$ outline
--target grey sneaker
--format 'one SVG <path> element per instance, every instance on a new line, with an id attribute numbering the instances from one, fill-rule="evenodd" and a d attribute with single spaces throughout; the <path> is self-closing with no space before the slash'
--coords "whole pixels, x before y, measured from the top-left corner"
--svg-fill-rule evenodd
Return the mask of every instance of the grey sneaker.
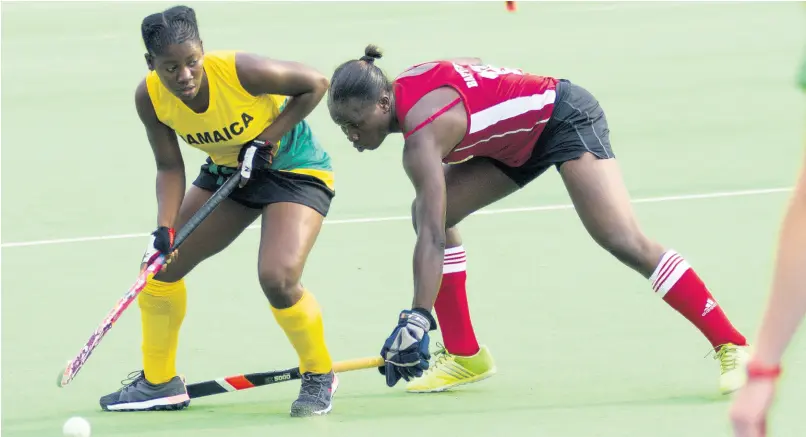
<path id="1" fill-rule="evenodd" d="M 143 371 L 138 371 L 130 374 L 127 380 L 122 381 L 123 387 L 117 391 L 100 398 L 100 407 L 106 411 L 142 411 L 165 410 L 180 410 L 186 408 L 191 402 L 184 382 L 178 375 L 166 383 L 158 384 L 152 384 L 146 380 Z"/>
<path id="2" fill-rule="evenodd" d="M 331 372 L 326 374 L 320 374 L 306 373 L 302 375 L 302 381 L 298 399 L 293 402 L 290 413 L 292 417 L 304 417 L 316 415 L 324 415 L 330 412 L 332 408 L 332 398 L 338 387 L 339 381 L 335 373 Z"/>

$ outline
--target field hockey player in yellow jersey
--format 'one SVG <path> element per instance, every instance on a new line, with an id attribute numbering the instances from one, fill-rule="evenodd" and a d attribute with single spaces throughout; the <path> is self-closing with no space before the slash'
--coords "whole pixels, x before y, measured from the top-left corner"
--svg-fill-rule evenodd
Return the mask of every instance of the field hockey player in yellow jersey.
<path id="1" fill-rule="evenodd" d="M 230 175 L 241 178 L 241 185 L 188 237 L 179 251 L 172 253 L 169 266 L 151 279 L 138 298 L 142 325 L 143 370 L 133 373 L 121 389 L 99 399 L 104 411 L 177 410 L 190 405 L 187 390 L 176 369 L 178 335 L 186 310 L 186 290 L 183 278 L 198 264 L 227 247 L 246 227 L 262 216 L 258 268 L 259 282 L 268 301 L 267 306 L 297 352 L 303 376 L 299 396 L 291 405 L 291 416 L 323 415 L 331 411 L 333 394 L 338 384 L 324 337 L 321 310 L 313 294 L 299 283 L 304 263 L 316 239 L 335 193 L 329 155 L 322 149 L 303 120 L 321 100 L 328 87 L 328 80 L 316 70 L 297 63 L 271 60 L 243 52 L 204 52 L 194 11 L 189 7 L 177 6 L 144 18 L 141 27 L 149 73 L 135 91 L 136 108 L 156 160 L 157 176 L 158 223 L 142 263 L 170 249 L 174 234 Z M 210 155 L 190 188 L 185 192 L 184 164 L 177 137 Z M 245 159 L 244 168 L 250 163 L 251 174 L 240 173 L 239 166 Z"/>

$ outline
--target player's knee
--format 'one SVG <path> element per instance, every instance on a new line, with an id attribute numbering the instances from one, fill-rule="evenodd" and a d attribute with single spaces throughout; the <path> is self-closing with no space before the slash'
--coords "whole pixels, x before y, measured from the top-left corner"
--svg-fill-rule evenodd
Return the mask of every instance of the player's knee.
<path id="1" fill-rule="evenodd" d="M 449 208 L 446 212 L 446 231 L 455 228 L 462 219 L 462 217 L 455 216 Z M 411 205 L 411 215 L 412 225 L 415 231 L 417 231 L 416 214 L 417 212 L 416 201 L 413 201 Z"/>
<path id="2" fill-rule="evenodd" d="M 446 228 L 446 243 L 447 247 L 456 247 L 462 245 L 462 240 L 458 228 L 454 227 Z"/>
<path id="3" fill-rule="evenodd" d="M 292 304 L 294 295 L 298 292 L 300 277 L 300 270 L 298 266 L 291 262 L 284 262 L 278 260 L 277 262 L 265 263 L 259 267 L 258 277 L 263 290 L 270 303 L 276 308 L 286 308 Z"/>
<path id="4" fill-rule="evenodd" d="M 412 201 L 411 208 L 411 217 L 413 229 L 417 232 L 416 213 L 416 200 Z"/>
<path id="5" fill-rule="evenodd" d="M 153 278 L 159 281 L 170 283 L 176 282 L 182 279 L 188 273 L 188 269 L 184 266 L 180 265 L 176 262 L 175 262 L 168 265 L 166 269 L 156 274 Z"/>
<path id="6" fill-rule="evenodd" d="M 452 229 L 456 227 L 462 219 L 462 217 L 457 217 L 453 215 L 452 215 L 450 210 L 448 210 L 446 214 L 446 230 L 448 229 Z"/>

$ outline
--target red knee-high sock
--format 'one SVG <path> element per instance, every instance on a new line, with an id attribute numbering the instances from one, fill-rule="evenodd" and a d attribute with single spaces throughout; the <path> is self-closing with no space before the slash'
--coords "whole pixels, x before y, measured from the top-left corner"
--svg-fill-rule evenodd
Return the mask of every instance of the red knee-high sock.
<path id="1" fill-rule="evenodd" d="M 659 296 L 673 308 L 684 316 L 702 332 L 715 349 L 727 343 L 743 346 L 747 344 L 744 336 L 736 330 L 702 281 L 684 258 L 673 250 L 668 250 L 662 256 L 657 268 L 650 278 L 653 288 Z"/>
<path id="2" fill-rule="evenodd" d="M 448 352 L 455 355 L 468 356 L 476 354 L 480 349 L 472 326 L 466 292 L 466 255 L 463 246 L 445 249 L 442 281 L 438 296 L 435 302 L 435 308 L 445 347 Z"/>

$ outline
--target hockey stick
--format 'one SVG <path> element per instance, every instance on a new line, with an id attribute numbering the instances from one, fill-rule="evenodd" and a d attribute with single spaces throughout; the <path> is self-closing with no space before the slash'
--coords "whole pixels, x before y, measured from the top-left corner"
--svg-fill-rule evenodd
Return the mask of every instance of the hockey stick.
<path id="1" fill-rule="evenodd" d="M 300 369 L 297 367 L 292 369 L 237 375 L 186 385 L 188 394 L 191 399 L 252 388 L 282 382 L 301 379 Z M 333 363 L 333 370 L 337 373 L 383 366 L 384 362 L 380 356 L 373 357 L 361 358 Z"/>
<path id="2" fill-rule="evenodd" d="M 88 359 L 101 340 L 126 309 L 136 298 L 145 286 L 149 275 L 153 275 L 160 271 L 165 262 L 165 255 L 160 255 L 139 275 L 135 283 L 117 303 L 103 320 L 77 355 L 72 359 L 68 361 L 58 380 L 58 386 L 63 387 L 72 381 Z M 224 200 L 231 194 L 238 185 L 240 178 L 237 173 L 231 176 L 201 207 L 179 231 L 175 237 L 173 249 L 177 249 L 187 238 L 218 206 Z"/>

